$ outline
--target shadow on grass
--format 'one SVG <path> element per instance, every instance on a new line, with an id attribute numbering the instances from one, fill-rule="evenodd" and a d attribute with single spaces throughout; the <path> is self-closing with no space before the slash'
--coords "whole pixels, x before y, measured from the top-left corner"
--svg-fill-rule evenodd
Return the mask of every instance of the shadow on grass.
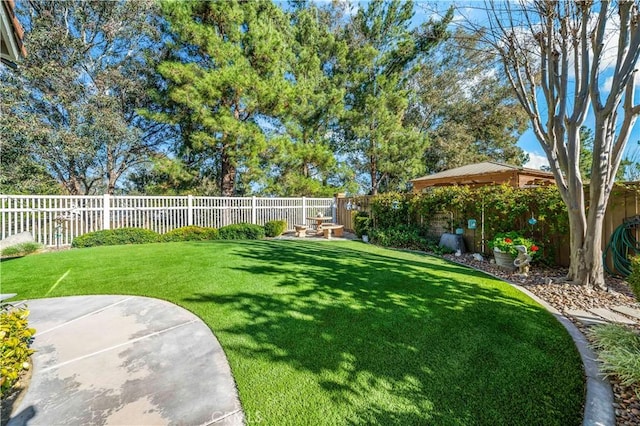
<path id="1" fill-rule="evenodd" d="M 579 356 L 564 329 L 544 310 L 516 293 L 499 290 L 494 282 L 481 273 L 436 260 L 426 261 L 400 252 L 397 257 L 373 253 L 364 247 L 282 241 L 278 242 L 248 242 L 238 246 L 236 256 L 249 260 L 234 268 L 255 275 L 257 291 L 196 293 L 182 300 L 187 303 L 213 304 L 235 318 L 215 333 L 226 339 L 225 348 L 241 358 L 256 359 L 312 373 L 317 386 L 328 395 L 333 405 L 326 414 L 326 423 L 372 424 L 580 424 L 583 387 Z M 267 278 L 278 283 L 276 287 L 260 289 L 259 282 Z"/>

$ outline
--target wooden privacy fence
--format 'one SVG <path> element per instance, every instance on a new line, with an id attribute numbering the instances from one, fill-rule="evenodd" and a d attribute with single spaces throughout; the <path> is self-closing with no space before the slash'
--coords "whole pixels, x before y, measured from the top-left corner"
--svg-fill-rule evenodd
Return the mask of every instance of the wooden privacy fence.
<path id="1" fill-rule="evenodd" d="M 39 243 L 50 246 L 71 244 L 74 237 L 93 231 L 129 227 L 144 228 L 163 233 L 188 225 L 218 228 L 229 224 L 248 223 L 263 225 L 270 220 L 286 220 L 289 231 L 297 224 L 306 223 L 306 217 L 314 216 L 319 212 L 336 218 L 334 198 L 273 198 L 251 197 L 147 196 L 54 196 L 32 195 L 0 195 L 0 239 L 25 231 L 30 232 Z"/>
<path id="2" fill-rule="evenodd" d="M 612 235 L 619 226 L 623 225 L 625 220 L 640 215 L 640 186 L 636 183 L 629 183 L 625 185 L 616 186 L 611 194 L 605 216 L 602 237 L 602 249 L 604 250 L 609 243 Z M 351 198 L 336 198 L 337 209 L 336 216 L 339 223 L 344 225 L 346 230 L 353 230 L 353 211 L 370 211 L 370 204 L 373 196 L 362 196 Z M 449 229 L 442 225 L 447 222 L 447 215 L 451 215 L 451 223 L 455 217 L 459 223 L 462 218 L 466 224 L 466 218 L 458 217 L 457 212 L 433 212 L 429 221 L 434 235 L 444 232 L 453 232 L 453 226 Z M 570 261 L 570 248 L 568 242 L 568 235 L 554 235 L 557 247 L 555 255 L 556 261 L 559 265 L 567 266 Z M 464 237 L 467 247 L 476 251 L 481 251 L 481 237 L 480 220 L 478 216 L 478 230 L 470 230 L 464 227 Z M 635 239 L 640 241 L 640 226 L 629 230 Z M 615 269 L 612 264 L 610 252 L 606 260 L 611 270 Z M 485 252 L 489 253 L 488 245 L 485 243 Z M 349 204 L 350 210 L 346 209 Z"/>
<path id="3" fill-rule="evenodd" d="M 640 188 L 634 185 L 630 185 L 625 187 L 615 187 L 610 197 L 604 221 L 602 248 L 605 249 L 617 228 L 624 224 L 625 220 L 640 215 Z M 634 227 L 629 229 L 630 234 L 638 241 L 640 241 L 640 228 Z M 606 259 L 607 264 L 610 270 L 615 270 L 612 259 L 611 253 L 609 252 Z M 567 264 L 569 259 L 567 252 Z"/>
<path id="4" fill-rule="evenodd" d="M 370 196 L 364 196 L 349 198 L 338 196 L 336 199 L 336 219 L 338 224 L 344 225 L 344 228 L 349 231 L 353 231 L 353 216 L 356 211 L 370 211 L 370 206 L 369 208 L 370 200 L 374 197 Z"/>

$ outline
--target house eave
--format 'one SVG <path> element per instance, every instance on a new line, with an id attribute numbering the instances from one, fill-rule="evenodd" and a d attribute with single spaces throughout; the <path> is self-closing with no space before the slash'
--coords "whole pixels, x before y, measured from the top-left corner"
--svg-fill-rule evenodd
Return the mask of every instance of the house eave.
<path id="1" fill-rule="evenodd" d="M 2 0 L 0 8 L 0 60 L 6 65 L 12 67 L 16 67 L 17 61 L 26 56 L 26 50 L 22 42 L 24 31 L 16 17 L 14 11 L 14 5 L 13 0 Z"/>

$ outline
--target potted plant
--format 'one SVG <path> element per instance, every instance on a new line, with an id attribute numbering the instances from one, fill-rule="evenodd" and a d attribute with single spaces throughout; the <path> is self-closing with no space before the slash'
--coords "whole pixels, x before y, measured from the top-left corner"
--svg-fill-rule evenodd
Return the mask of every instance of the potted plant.
<path id="1" fill-rule="evenodd" d="M 371 219 L 368 213 L 363 211 L 355 212 L 353 220 L 354 226 L 354 231 L 357 237 L 362 239 L 364 242 L 368 242 L 368 235 L 370 228 L 371 223 Z"/>
<path id="2" fill-rule="evenodd" d="M 515 270 L 516 268 L 514 261 L 518 253 L 516 246 L 524 246 L 530 256 L 534 256 L 539 251 L 539 247 L 530 239 L 526 238 L 519 233 L 514 231 L 504 233 L 499 233 L 489 242 L 489 246 L 493 251 L 496 264 L 501 267 L 510 270 Z"/>

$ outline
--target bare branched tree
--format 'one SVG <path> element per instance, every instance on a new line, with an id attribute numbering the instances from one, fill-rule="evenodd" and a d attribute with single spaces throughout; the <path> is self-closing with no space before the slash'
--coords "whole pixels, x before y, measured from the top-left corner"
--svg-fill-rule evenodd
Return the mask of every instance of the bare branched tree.
<path id="1" fill-rule="evenodd" d="M 635 76 L 640 50 L 640 24 L 639 1 L 541 0 L 516 2 L 487 0 L 484 7 L 488 20 L 482 24 L 473 24 L 478 28 L 485 25 L 485 41 L 499 54 L 504 71 L 520 102 L 527 112 L 535 135 L 545 152 L 562 197 L 568 208 L 570 228 L 571 262 L 567 279 L 594 288 L 605 289 L 602 258 L 602 227 L 607 204 L 629 135 L 640 112 L 640 105 L 634 103 Z M 589 190 L 586 195 L 580 171 L 580 130 L 591 108 L 595 118 L 593 152 Z"/>

